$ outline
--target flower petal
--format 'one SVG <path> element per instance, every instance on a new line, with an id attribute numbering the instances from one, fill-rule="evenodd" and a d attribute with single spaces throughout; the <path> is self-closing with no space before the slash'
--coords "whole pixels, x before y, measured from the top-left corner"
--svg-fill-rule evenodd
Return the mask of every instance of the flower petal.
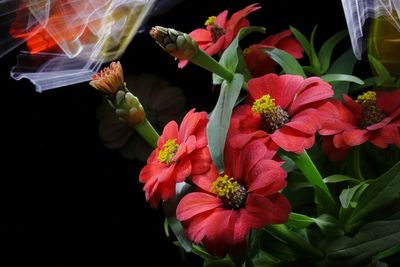
<path id="1" fill-rule="evenodd" d="M 178 220 L 183 221 L 190 219 L 195 216 L 204 212 L 215 209 L 218 207 L 222 206 L 222 201 L 217 197 L 210 194 L 199 192 L 193 192 L 195 193 L 190 193 L 183 197 L 179 203 L 176 209 L 176 216 Z"/>
<path id="2" fill-rule="evenodd" d="M 371 134 L 372 133 L 367 130 L 363 129 L 346 129 L 342 134 L 344 142 L 348 145 L 351 146 L 357 146 L 368 141 L 369 138 Z"/>
<path id="3" fill-rule="evenodd" d="M 312 147 L 315 141 L 315 136 L 304 133 L 289 127 L 284 126 L 276 131 L 271 135 L 272 140 L 280 147 L 286 151 L 295 153 L 299 154 L 303 153 L 305 149 Z"/>

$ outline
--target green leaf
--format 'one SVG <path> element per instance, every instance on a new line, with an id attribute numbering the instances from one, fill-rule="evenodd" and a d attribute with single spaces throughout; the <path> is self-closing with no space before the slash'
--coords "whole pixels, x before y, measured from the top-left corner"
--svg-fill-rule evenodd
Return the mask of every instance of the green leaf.
<path id="1" fill-rule="evenodd" d="M 332 53 L 337 44 L 347 36 L 348 36 L 348 30 L 344 30 L 337 33 L 328 39 L 322 46 L 319 52 L 318 57 L 321 64 L 321 72 L 324 73 L 328 70 L 330 63 Z"/>
<path id="2" fill-rule="evenodd" d="M 349 48 L 346 52 L 341 55 L 332 65 L 329 69 L 328 68 L 327 74 L 331 74 L 340 73 L 352 75 L 354 67 L 357 61 L 357 60 L 354 55 L 353 52 L 352 48 Z M 347 94 L 349 89 L 350 85 L 349 83 L 334 83 L 332 85 L 334 92 L 334 97 L 340 99 L 341 99 L 342 94 Z"/>
<path id="3" fill-rule="evenodd" d="M 210 152 L 215 165 L 221 173 L 224 169 L 224 165 L 223 154 L 225 143 L 225 141 L 230 121 L 232 110 L 239 95 L 244 79 L 241 74 L 235 74 L 233 79 L 229 84 L 225 79 L 221 85 L 221 89 L 217 103 L 209 118 L 209 121 L 207 125 L 207 135 Z"/>
<path id="4" fill-rule="evenodd" d="M 313 30 L 311 35 L 310 42 L 311 55 L 310 59 L 311 65 L 314 69 L 315 70 L 316 70 L 319 75 L 317 76 L 320 76 L 321 72 L 321 66 L 318 57 L 316 53 L 316 51 L 314 47 L 314 43 L 315 35 L 318 25 L 316 25 Z"/>
<path id="5" fill-rule="evenodd" d="M 348 208 L 352 199 L 355 194 L 364 184 L 365 183 L 361 183 L 359 184 L 354 186 L 350 188 L 343 189 L 339 197 L 339 199 L 343 208 Z"/>
<path id="6" fill-rule="evenodd" d="M 280 263 L 281 261 L 277 258 L 266 252 L 262 250 L 260 250 L 258 254 L 254 257 L 253 261 L 254 267 L 276 267 L 281 266 Z"/>
<path id="7" fill-rule="evenodd" d="M 183 228 L 181 224 L 176 218 L 177 217 L 167 217 L 168 223 L 169 226 L 176 237 L 180 245 L 186 252 L 190 252 L 192 249 L 192 243 L 186 236 Z"/>
<path id="8" fill-rule="evenodd" d="M 388 82 L 391 83 L 394 81 L 394 78 L 392 78 L 390 73 L 382 63 L 377 59 L 371 55 L 368 55 L 368 57 L 370 64 L 377 74 L 375 81 L 378 86 L 383 85 L 383 84 Z"/>
<path id="9" fill-rule="evenodd" d="M 167 237 L 171 236 L 170 235 L 169 230 L 168 220 L 169 219 L 165 218 L 163 226 L 164 226 L 164 231 Z"/>
<path id="10" fill-rule="evenodd" d="M 400 220 L 396 220 L 392 221 L 380 221 L 367 224 L 363 226 L 360 230 L 353 238 L 345 237 L 340 238 L 330 243 L 326 249 L 329 266 L 358 266 L 362 263 L 364 264 L 372 261 L 373 256 L 380 252 L 399 244 L 400 240 Z"/>
<path id="11" fill-rule="evenodd" d="M 315 223 L 317 224 L 321 231 L 325 236 L 334 236 L 332 237 L 342 236 L 344 233 L 343 229 L 339 226 L 339 223 L 337 219 L 332 216 L 328 214 L 323 214 L 317 218 L 312 218 Z"/>
<path id="12" fill-rule="evenodd" d="M 348 181 L 353 183 L 357 183 L 360 181 L 356 179 L 345 175 L 337 174 L 335 175 L 333 175 L 326 177 L 323 179 L 324 183 L 337 183 L 345 181 Z"/>
<path id="13" fill-rule="evenodd" d="M 294 229 L 306 228 L 311 224 L 315 223 L 315 221 L 310 217 L 309 216 L 297 213 L 292 212 L 289 214 L 289 218 L 286 224 L 290 227 Z"/>
<path id="14" fill-rule="evenodd" d="M 351 82 L 361 85 L 365 84 L 364 83 L 364 81 L 357 77 L 352 75 L 342 74 L 327 74 L 321 77 L 325 82 L 330 82 L 328 83 L 335 82 Z"/>
<path id="15" fill-rule="evenodd" d="M 265 53 L 267 53 L 271 58 L 272 59 L 280 65 L 286 74 L 300 75 L 301 76 L 305 78 L 306 76 L 301 66 L 295 58 L 290 54 L 285 51 L 281 50 L 277 48 L 272 48 L 274 49 L 264 49 Z"/>
<path id="16" fill-rule="evenodd" d="M 226 48 L 221 57 L 219 61 L 219 63 L 225 67 L 232 72 L 235 73 L 239 63 L 238 51 L 239 45 L 239 41 L 249 34 L 250 33 L 257 31 L 258 32 L 265 33 L 265 30 L 266 31 L 264 27 L 255 27 L 254 26 L 250 27 L 242 28 L 237 35 L 233 40 L 230 45 Z M 219 76 L 215 74 L 213 74 L 213 84 L 220 84 L 222 83 L 224 79 L 223 79 Z"/>
<path id="17" fill-rule="evenodd" d="M 364 192 L 361 196 L 356 207 L 348 221 L 346 228 L 350 229 L 350 230 L 360 225 L 370 217 L 377 211 L 392 203 L 392 202 L 400 197 L 400 162 L 399 162 L 380 177 L 373 182 Z"/>
<path id="18" fill-rule="evenodd" d="M 290 29 L 293 34 L 300 43 L 302 47 L 303 47 L 305 52 L 311 60 L 312 49 L 311 45 L 307 38 L 298 30 L 292 26 L 290 26 Z"/>

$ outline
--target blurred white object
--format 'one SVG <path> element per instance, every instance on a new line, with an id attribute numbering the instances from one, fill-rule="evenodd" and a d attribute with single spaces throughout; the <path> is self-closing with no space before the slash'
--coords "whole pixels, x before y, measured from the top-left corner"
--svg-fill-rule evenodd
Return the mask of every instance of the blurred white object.
<path id="1" fill-rule="evenodd" d="M 22 51 L 18 58 L 18 62 L 11 72 L 12 77 L 16 79 L 27 78 L 35 84 L 37 92 L 90 80 L 92 75 L 98 71 L 102 63 L 114 60 L 121 56 L 153 6 L 155 0 L 25 0 L 20 1 L 10 0 L 0 0 L 0 57 L 22 44 L 26 42 L 27 51 Z"/>
<path id="2" fill-rule="evenodd" d="M 400 0 L 342 0 L 342 3 L 352 44 L 353 49 L 355 56 L 360 60 L 363 48 L 363 37 L 368 35 L 366 30 L 365 32 L 364 25 L 368 18 L 372 18 L 385 17 L 400 33 Z"/>

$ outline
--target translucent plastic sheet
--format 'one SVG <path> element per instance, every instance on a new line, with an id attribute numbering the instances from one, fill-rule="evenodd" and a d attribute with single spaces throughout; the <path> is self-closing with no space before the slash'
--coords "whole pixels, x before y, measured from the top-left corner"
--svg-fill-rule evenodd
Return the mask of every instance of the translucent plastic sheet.
<path id="1" fill-rule="evenodd" d="M 363 37 L 367 35 L 364 25 L 368 18 L 374 18 L 383 17 L 392 24 L 395 29 L 400 32 L 400 0 L 342 0 L 344 10 L 354 52 L 354 53 L 359 60 L 361 57 L 363 46 Z"/>
<path id="2" fill-rule="evenodd" d="M 12 69 L 11 74 L 15 79 L 28 78 L 35 84 L 38 91 L 69 85 L 89 80 L 92 74 L 97 72 L 103 62 L 115 60 L 123 53 L 152 7 L 155 0 L 25 0 L 20 1 L 10 0 L 0 0 L 0 57 L 25 43 L 25 49 L 18 57 L 18 64 Z"/>

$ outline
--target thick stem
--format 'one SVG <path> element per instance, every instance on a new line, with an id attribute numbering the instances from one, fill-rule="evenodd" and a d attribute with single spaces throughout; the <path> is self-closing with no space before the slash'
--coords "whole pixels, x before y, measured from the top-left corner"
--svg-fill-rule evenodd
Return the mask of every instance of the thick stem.
<path id="1" fill-rule="evenodd" d="M 193 57 L 190 61 L 195 64 L 221 77 L 229 82 L 233 81 L 233 73 L 220 64 L 214 59 L 208 55 L 203 51 L 200 48 L 198 51 Z"/>
<path id="2" fill-rule="evenodd" d="M 296 165 L 301 171 L 313 187 L 315 192 L 315 200 L 317 205 L 323 213 L 328 213 L 336 217 L 338 210 L 337 205 L 335 201 L 328 188 L 324 182 L 322 177 L 312 160 L 309 156 L 305 150 L 301 155 L 293 154 L 288 154 L 289 157 L 294 161 Z"/>
<path id="3" fill-rule="evenodd" d="M 147 119 L 146 117 L 145 120 L 140 123 L 135 125 L 134 127 L 141 137 L 145 139 L 147 143 L 151 145 L 154 149 L 155 148 L 157 147 L 157 143 L 159 136 L 155 129 L 153 127 Z"/>
<path id="4" fill-rule="evenodd" d="M 273 236 L 287 243 L 294 248 L 300 251 L 309 255 L 313 258 L 320 260 L 324 258 L 324 255 L 322 251 L 308 243 L 294 232 L 289 229 L 286 225 L 282 224 L 274 224 L 269 226 L 263 229 Z"/>

